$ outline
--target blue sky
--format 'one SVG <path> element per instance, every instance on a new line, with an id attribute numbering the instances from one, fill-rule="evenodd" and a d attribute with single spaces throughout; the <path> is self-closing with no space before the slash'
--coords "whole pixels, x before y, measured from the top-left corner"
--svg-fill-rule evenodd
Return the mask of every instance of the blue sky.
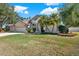
<path id="1" fill-rule="evenodd" d="M 36 15 L 45 14 L 51 14 L 51 12 L 57 12 L 56 8 L 57 10 L 57 8 L 61 8 L 65 5 L 62 3 L 11 3 L 9 4 L 15 7 L 15 12 L 16 12 L 22 17 L 26 17 L 24 18 L 31 17 L 32 17 Z"/>

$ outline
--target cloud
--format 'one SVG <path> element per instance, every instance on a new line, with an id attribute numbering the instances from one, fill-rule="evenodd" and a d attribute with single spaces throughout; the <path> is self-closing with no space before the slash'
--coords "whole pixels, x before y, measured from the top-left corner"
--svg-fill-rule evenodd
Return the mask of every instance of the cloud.
<path id="1" fill-rule="evenodd" d="M 58 8 L 56 8 L 58 7 L 54 8 L 49 7 L 44 9 L 40 12 L 40 14 L 51 15 L 53 13 L 58 13 Z"/>
<path id="2" fill-rule="evenodd" d="M 47 6 L 59 5 L 59 3 L 46 3 Z"/>
<path id="3" fill-rule="evenodd" d="M 28 14 L 28 11 L 24 11 L 25 14 Z"/>
<path id="4" fill-rule="evenodd" d="M 20 6 L 15 6 L 14 9 L 14 11 L 22 11 L 28 9 L 28 7 Z"/>
<path id="5" fill-rule="evenodd" d="M 28 7 L 20 6 L 14 6 L 14 11 L 18 13 L 26 14 L 30 13 L 27 11 Z"/>

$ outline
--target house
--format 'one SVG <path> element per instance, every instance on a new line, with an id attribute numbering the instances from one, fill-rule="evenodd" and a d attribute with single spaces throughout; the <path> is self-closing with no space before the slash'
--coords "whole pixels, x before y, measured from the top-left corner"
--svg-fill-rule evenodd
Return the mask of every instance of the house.
<path id="1" fill-rule="evenodd" d="M 38 22 L 40 18 L 40 15 L 37 15 L 35 16 L 31 19 L 32 25 L 33 23 L 36 28 L 36 32 L 41 33 L 41 28 L 39 22 Z M 44 27 L 45 32 L 58 33 L 59 33 L 59 31 L 56 24 L 54 25 L 54 29 L 52 25 L 48 26 L 48 28 Z M 69 32 L 79 32 L 79 27 L 69 27 Z M 64 25 L 61 21 L 60 25 Z"/>
<path id="2" fill-rule="evenodd" d="M 41 15 L 38 15 L 34 16 L 31 20 L 32 24 L 34 24 L 36 28 L 36 32 L 41 33 L 41 29 L 40 25 L 38 21 L 39 21 Z M 57 25 L 55 25 L 53 29 L 53 26 L 48 26 L 48 28 L 46 27 L 44 27 L 45 32 L 46 32 L 58 33 L 59 32 L 57 28 Z"/>
<path id="3" fill-rule="evenodd" d="M 36 32 L 37 33 L 41 33 L 41 28 L 39 22 L 38 22 L 40 18 L 40 15 L 37 15 L 32 18 L 33 19 L 28 20 L 24 20 L 18 21 L 15 25 L 13 24 L 9 24 L 10 28 L 10 31 L 25 32 L 27 32 L 28 27 L 32 28 L 35 27 L 36 29 L 35 33 Z M 54 25 L 54 27 L 51 25 L 47 27 L 44 27 L 45 32 L 55 33 L 59 33 L 57 26 L 58 25 Z M 79 27 L 71 28 L 73 27 L 69 28 L 69 32 L 79 32 Z M 61 24 L 62 24 L 62 23 L 61 22 Z"/>
<path id="4" fill-rule="evenodd" d="M 40 15 L 38 15 L 34 16 L 31 20 L 32 26 L 34 25 L 36 28 L 36 32 L 40 33 L 41 32 L 40 25 L 38 22 L 40 18 Z"/>
<path id="5" fill-rule="evenodd" d="M 24 20 L 22 21 L 18 21 L 15 25 L 13 24 L 9 24 L 10 28 L 10 31 L 22 32 L 26 32 L 26 29 L 29 23 L 29 21 L 28 20 Z"/>

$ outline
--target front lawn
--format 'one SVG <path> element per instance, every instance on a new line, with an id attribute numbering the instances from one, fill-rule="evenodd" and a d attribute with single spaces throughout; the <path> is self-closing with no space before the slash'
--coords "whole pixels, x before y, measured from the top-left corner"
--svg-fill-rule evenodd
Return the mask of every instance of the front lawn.
<path id="1" fill-rule="evenodd" d="M 78 35 L 74 37 L 66 37 L 54 35 L 47 35 L 41 34 L 43 35 L 39 34 L 41 35 L 23 34 L 13 35 L 2 37 L 0 37 L 0 55 L 12 55 L 16 56 L 19 55 L 23 55 L 21 56 L 25 55 L 27 56 L 28 55 L 35 56 L 33 55 L 37 56 L 36 55 L 38 56 L 43 55 L 41 56 L 51 55 L 49 56 L 57 55 L 61 56 L 59 55 L 79 55 L 79 33 L 77 33 Z"/>

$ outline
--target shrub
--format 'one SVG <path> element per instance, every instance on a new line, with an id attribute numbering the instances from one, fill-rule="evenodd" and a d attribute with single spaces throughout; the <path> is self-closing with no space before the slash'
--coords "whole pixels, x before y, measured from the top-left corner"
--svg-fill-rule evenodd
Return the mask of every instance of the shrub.
<path id="1" fill-rule="evenodd" d="M 28 28 L 27 32 L 30 33 L 34 32 L 33 31 L 33 29 L 29 28 Z"/>
<path id="2" fill-rule="evenodd" d="M 10 31 L 10 27 L 8 26 L 7 26 L 2 30 L 6 31 Z"/>
<path id="3" fill-rule="evenodd" d="M 33 28 L 33 32 L 37 31 L 36 30 L 36 28 Z"/>
<path id="4" fill-rule="evenodd" d="M 69 31 L 69 29 L 65 26 L 61 25 L 60 24 L 58 28 L 60 33 L 68 33 Z"/>

